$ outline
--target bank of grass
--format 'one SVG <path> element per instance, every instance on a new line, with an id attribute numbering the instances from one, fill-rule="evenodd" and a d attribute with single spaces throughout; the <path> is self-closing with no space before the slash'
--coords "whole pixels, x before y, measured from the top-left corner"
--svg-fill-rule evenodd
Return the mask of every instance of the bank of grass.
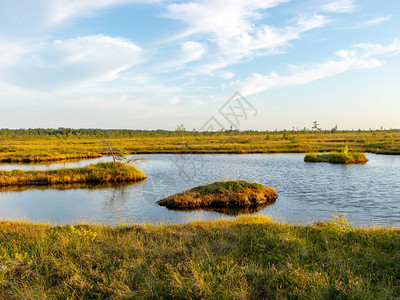
<path id="1" fill-rule="evenodd" d="M 185 137 L 185 145 L 183 145 L 182 137 L 172 132 L 160 134 L 155 133 L 151 136 L 140 135 L 129 138 L 109 138 L 115 145 L 124 149 L 133 154 L 158 153 L 302 153 L 340 151 L 346 141 L 350 142 L 349 147 L 352 151 L 377 153 L 382 154 L 400 154 L 400 131 L 387 131 L 308 132 L 304 131 L 268 132 L 222 132 L 206 133 L 186 132 Z M 0 134 L 0 161 L 7 162 L 16 162 L 29 161 L 34 162 L 80 158 L 101 156 L 109 153 L 103 142 L 103 138 L 83 138 L 79 136 L 64 138 L 32 139 L 23 138 L 10 140 L 3 140 Z"/>
<path id="2" fill-rule="evenodd" d="M 123 298 L 156 299 L 230 299 L 234 298 L 249 299 L 398 299 L 400 295 L 400 230 L 387 228 L 365 228 L 353 229 L 341 215 L 332 221 L 306 226 L 291 225 L 275 223 L 266 217 L 253 217 L 245 216 L 232 221 L 194 222 L 184 225 L 122 225 L 114 227 L 95 225 L 63 226 L 37 225 L 19 222 L 0 222 L 0 299 L 85 299 Z"/>
<path id="3" fill-rule="evenodd" d="M 354 152 L 349 152 L 346 156 L 342 153 L 336 152 L 330 152 L 332 153 L 321 154 L 311 153 L 306 155 L 304 159 L 304 161 L 309 162 L 323 162 L 339 164 L 362 164 L 367 162 L 368 160 L 364 153 Z"/>
<path id="4" fill-rule="evenodd" d="M 0 186 L 15 186 L 38 185 L 64 184 L 83 183 L 99 183 L 122 182 L 130 182 L 142 180 L 146 178 L 146 175 L 140 170 L 134 166 L 117 162 L 108 162 L 102 163 L 92 164 L 82 168 L 61 169 L 45 171 L 24 171 L 20 170 L 6 171 L 0 171 Z"/>
<path id="5" fill-rule="evenodd" d="M 249 183 L 245 181 L 226 181 L 224 182 L 216 182 L 208 185 L 196 187 L 187 191 L 170 196 L 157 202 L 159 205 L 174 209 L 210 208 L 214 207 L 219 208 L 223 207 L 234 208 L 255 207 L 275 202 L 278 196 L 273 188 L 263 186 L 263 185 L 255 183 Z"/>

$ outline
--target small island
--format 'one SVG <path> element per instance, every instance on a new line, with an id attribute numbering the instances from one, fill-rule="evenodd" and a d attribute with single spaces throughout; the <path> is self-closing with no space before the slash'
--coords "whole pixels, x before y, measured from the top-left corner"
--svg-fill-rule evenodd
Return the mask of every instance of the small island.
<path id="1" fill-rule="evenodd" d="M 197 187 L 181 193 L 173 195 L 164 199 L 158 201 L 157 204 L 173 209 L 215 208 L 237 208 L 256 207 L 275 202 L 278 196 L 274 189 L 270 187 L 266 187 L 257 183 L 249 183 L 245 181 L 227 181 L 225 182 L 217 182 L 204 186 Z"/>
<path id="2" fill-rule="evenodd" d="M 368 160 L 364 153 L 355 152 L 351 152 L 346 156 L 345 157 L 342 153 L 336 152 L 329 152 L 331 153 L 321 154 L 311 153 L 306 155 L 304 159 L 305 162 L 325 162 L 337 164 L 362 164 L 367 162 Z"/>
<path id="3" fill-rule="evenodd" d="M 357 152 L 353 152 L 349 151 L 348 145 L 347 143 L 340 152 L 333 152 L 321 154 L 311 153 L 307 154 L 304 159 L 305 162 L 324 162 L 338 164 L 365 164 L 368 160 L 364 153 Z"/>
<path id="4" fill-rule="evenodd" d="M 134 166 L 125 163 L 117 162 L 104 162 L 102 163 L 92 164 L 82 168 L 77 168 L 63 169 L 44 171 L 23 171 L 19 170 L 7 171 L 0 171 L 0 186 L 13 186 L 36 185 L 66 184 L 79 183 L 105 183 L 128 182 L 133 182 L 143 180 L 146 178 L 146 174 Z"/>

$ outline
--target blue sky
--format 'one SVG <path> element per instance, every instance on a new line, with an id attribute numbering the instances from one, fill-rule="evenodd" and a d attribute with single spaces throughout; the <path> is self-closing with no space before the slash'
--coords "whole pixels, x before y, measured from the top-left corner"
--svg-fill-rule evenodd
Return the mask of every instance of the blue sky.
<path id="1" fill-rule="evenodd" d="M 66 127 L 156 129 L 173 129 L 178 124 L 184 124 L 187 129 L 199 128 L 212 116 L 219 118 L 218 110 L 236 91 L 240 92 L 257 111 L 256 116 L 242 121 L 239 128 L 266 130 L 310 127 L 316 119 L 322 128 L 331 128 L 337 124 L 339 129 L 400 128 L 400 1 L 388 0 L 214 0 L 175 1 L 171 0 L 0 0 L 0 128 Z"/>

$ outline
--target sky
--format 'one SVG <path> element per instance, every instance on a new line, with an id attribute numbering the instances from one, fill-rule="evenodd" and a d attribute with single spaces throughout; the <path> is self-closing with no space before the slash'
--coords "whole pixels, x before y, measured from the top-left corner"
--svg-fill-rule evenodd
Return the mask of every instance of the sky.
<path id="1" fill-rule="evenodd" d="M 400 128 L 400 0 L 200 0 L 186 1 L 162 0 L 0 0 L 0 128 L 59 128 L 173 129 L 181 123 L 187 130 L 207 128 L 211 121 L 226 129 L 233 124 L 238 129 L 272 130 L 311 127 L 317 120 L 321 128 L 331 129 L 336 125 L 341 129 Z"/>

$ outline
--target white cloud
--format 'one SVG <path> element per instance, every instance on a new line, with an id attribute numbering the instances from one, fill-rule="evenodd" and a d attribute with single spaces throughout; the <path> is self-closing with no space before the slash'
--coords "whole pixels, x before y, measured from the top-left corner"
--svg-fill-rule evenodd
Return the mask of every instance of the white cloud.
<path id="1" fill-rule="evenodd" d="M 180 63 L 183 64 L 201 59 L 205 53 L 206 52 L 204 48 L 200 43 L 191 41 L 187 41 L 182 44 L 182 46 L 180 56 Z"/>
<path id="2" fill-rule="evenodd" d="M 288 86 L 306 84 L 324 78 L 339 74 L 351 69 L 359 69 L 372 68 L 381 66 L 384 62 L 377 59 L 374 56 L 385 54 L 398 54 L 400 50 L 400 44 L 399 40 L 394 40 L 394 42 L 386 46 L 374 44 L 361 44 L 355 45 L 353 49 L 349 50 L 341 50 L 336 53 L 337 58 L 306 68 L 299 68 L 299 71 L 286 76 L 273 73 L 267 75 L 255 74 L 242 85 L 238 90 L 244 95 L 249 95 L 259 93 L 268 89 Z"/>
<path id="3" fill-rule="evenodd" d="M 385 54 L 391 53 L 394 54 L 399 54 L 400 52 L 400 39 L 394 39 L 392 43 L 387 45 L 374 44 L 370 43 L 361 43 L 354 46 L 355 48 L 360 50 L 363 56 L 364 57 L 368 57 Z"/>
<path id="4" fill-rule="evenodd" d="M 223 68 L 229 65 L 238 63 L 258 55 L 275 54 L 283 53 L 285 47 L 290 46 L 290 42 L 301 38 L 301 34 L 312 29 L 324 26 L 329 21 L 323 16 L 319 15 L 315 15 L 307 19 L 303 18 L 298 20 L 296 24 L 282 28 L 277 28 L 273 26 L 265 25 L 255 31 L 253 35 L 247 34 L 234 37 L 221 37 L 218 43 L 221 50 L 222 57 L 213 63 L 207 64 L 203 67 L 203 73 L 212 73 L 216 70 Z"/>
<path id="5" fill-rule="evenodd" d="M 328 2 L 323 5 L 322 6 L 322 10 L 328 12 L 340 13 L 351 12 L 355 9 L 356 5 L 355 4 L 356 0 L 329 0 Z"/>
<path id="6" fill-rule="evenodd" d="M 287 2 L 290 0 L 246 0 L 248 1 L 233 0 L 228 2 L 223 0 L 202 0 L 195 2 L 187 2 L 171 4 L 167 6 L 167 12 L 166 16 L 170 18 L 180 20 L 191 25 L 182 35 L 190 35 L 195 33 L 204 32 L 233 36 L 247 32 L 252 28 L 251 20 L 257 19 L 261 17 L 257 10 L 264 10 L 275 6 L 281 3 Z"/>
<path id="7" fill-rule="evenodd" d="M 391 18 L 391 16 L 389 15 L 387 16 L 385 16 L 374 18 L 364 22 L 363 23 L 362 25 L 366 26 L 378 24 L 389 21 Z"/>
<path id="8" fill-rule="evenodd" d="M 301 18 L 295 25 L 289 26 L 282 28 L 277 28 L 273 26 L 265 25 L 262 26 L 249 32 L 234 36 L 220 36 L 217 42 L 222 53 L 229 56 L 236 55 L 243 56 L 257 50 L 271 50 L 288 45 L 289 41 L 301 38 L 300 34 L 306 31 L 323 26 L 327 23 L 326 17 L 319 15 L 315 15 L 308 19 Z"/>
<path id="9" fill-rule="evenodd" d="M 55 24 L 63 22 L 75 17 L 87 17 L 92 15 L 97 12 L 117 5 L 121 5 L 140 2 L 147 3 L 157 3 L 162 1 L 160 0 L 83 0 L 46 0 L 47 7 L 49 16 L 49 24 Z"/>
<path id="10" fill-rule="evenodd" d="M 244 1 L 236 0 L 228 2 L 221 0 L 202 0 L 195 2 L 189 2 L 169 4 L 167 7 L 167 12 L 166 17 L 182 21 L 188 25 L 188 28 L 172 39 L 181 39 L 191 36 L 195 36 L 199 34 L 205 36 L 209 43 L 218 48 L 212 51 L 213 62 L 208 63 L 200 70 L 196 70 L 196 72 L 203 73 L 211 73 L 216 70 L 238 61 L 244 57 L 252 55 L 252 51 L 266 47 L 272 42 L 264 40 L 270 37 L 264 35 L 266 29 L 262 26 L 256 26 L 255 21 L 263 16 L 260 11 L 273 7 L 281 3 L 288 2 L 288 0 L 254 0 Z"/>
<path id="11" fill-rule="evenodd" d="M 104 82 L 111 81 L 117 78 L 120 72 L 130 67 L 139 63 L 143 60 L 143 50 L 139 47 L 126 39 L 101 35 L 85 36 L 72 39 L 62 40 L 57 40 L 50 42 L 43 42 L 36 45 L 29 45 L 31 49 L 19 57 L 18 64 L 5 68 L 0 72 L 0 76 L 14 84 L 20 85 L 25 87 L 53 89 L 74 84 Z"/>

